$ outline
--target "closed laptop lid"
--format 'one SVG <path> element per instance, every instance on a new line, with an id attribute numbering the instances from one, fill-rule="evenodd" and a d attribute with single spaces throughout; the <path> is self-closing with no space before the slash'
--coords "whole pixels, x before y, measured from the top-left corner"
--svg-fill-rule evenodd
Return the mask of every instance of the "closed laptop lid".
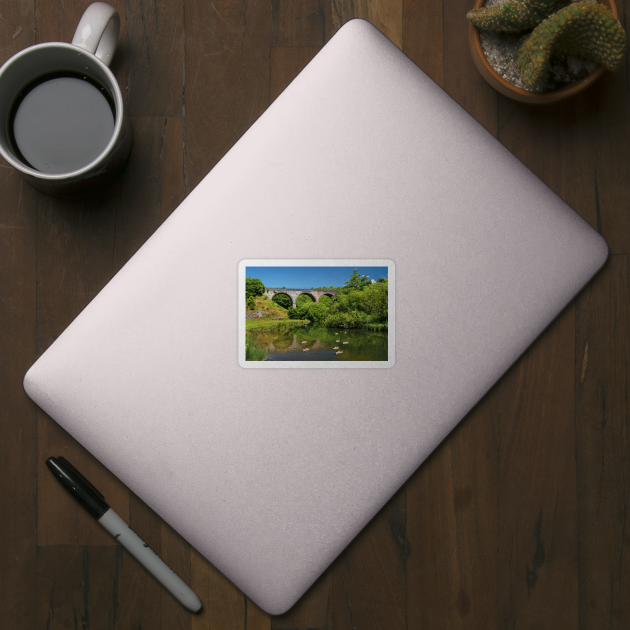
<path id="1" fill-rule="evenodd" d="M 293 604 L 495 382 L 601 267 L 608 254 L 605 240 L 378 31 L 362 20 L 348 22 L 25 375 L 28 395 L 263 609 L 277 615 Z M 298 263 L 376 261 L 390 265 L 390 351 L 386 366 L 314 370 L 298 361 L 298 369 L 247 369 L 239 356 L 239 338 L 243 338 L 239 265 L 246 260 Z"/>

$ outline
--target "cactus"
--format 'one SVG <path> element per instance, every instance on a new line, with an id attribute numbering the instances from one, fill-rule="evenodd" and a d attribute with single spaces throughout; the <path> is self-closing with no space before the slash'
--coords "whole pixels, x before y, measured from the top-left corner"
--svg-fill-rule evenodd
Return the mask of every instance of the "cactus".
<path id="1" fill-rule="evenodd" d="M 474 25 L 483 30 L 512 33 L 519 32 L 533 28 L 555 11 L 566 4 L 570 0 L 508 0 L 499 4 L 469 11 L 466 16 Z"/>
<path id="2" fill-rule="evenodd" d="M 533 85 L 542 79 L 548 67 L 549 60 L 554 53 L 564 53 L 598 63 L 610 70 L 616 69 L 623 59 L 627 41 L 626 35 L 615 15 L 607 8 L 595 2 L 586 0 L 568 5 L 541 22 L 523 42 L 517 55 L 517 68 L 526 84 Z"/>

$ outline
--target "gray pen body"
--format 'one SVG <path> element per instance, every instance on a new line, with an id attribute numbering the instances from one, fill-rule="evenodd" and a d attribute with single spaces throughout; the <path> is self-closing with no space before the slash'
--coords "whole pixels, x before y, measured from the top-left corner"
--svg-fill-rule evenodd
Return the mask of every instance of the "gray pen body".
<path id="1" fill-rule="evenodd" d="M 149 546 L 145 544 L 127 524 L 113 509 L 109 508 L 97 521 L 147 569 L 169 592 L 189 610 L 196 612 L 202 607 L 201 602 L 194 592 L 162 561 Z"/>

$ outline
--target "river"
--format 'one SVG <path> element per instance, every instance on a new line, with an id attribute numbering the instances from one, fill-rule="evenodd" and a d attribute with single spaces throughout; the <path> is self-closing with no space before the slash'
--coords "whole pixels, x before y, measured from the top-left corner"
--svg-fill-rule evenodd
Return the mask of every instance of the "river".
<path id="1" fill-rule="evenodd" d="M 269 331 L 261 331 L 252 333 L 257 343 L 267 349 L 267 361 L 388 361 L 388 336 L 387 332 L 358 329 L 342 330 L 312 326 L 301 326 L 281 332 Z"/>

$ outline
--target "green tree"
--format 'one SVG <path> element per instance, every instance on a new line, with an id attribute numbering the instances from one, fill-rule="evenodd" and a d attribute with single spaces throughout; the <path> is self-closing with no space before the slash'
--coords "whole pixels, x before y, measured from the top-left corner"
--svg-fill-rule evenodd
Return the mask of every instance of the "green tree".
<path id="1" fill-rule="evenodd" d="M 255 299 L 254 297 L 250 297 L 247 301 L 247 306 L 250 310 L 254 310 L 256 306 Z"/>
<path id="2" fill-rule="evenodd" d="M 290 297 L 286 294 L 276 294 L 271 300 L 276 303 L 280 306 L 284 308 L 288 309 L 292 307 L 292 301 Z"/>
<path id="3" fill-rule="evenodd" d="M 296 305 L 298 308 L 302 306 L 305 306 L 309 304 L 314 302 L 314 300 L 311 295 L 306 294 L 303 294 L 299 295 L 296 301 Z"/>
<path id="4" fill-rule="evenodd" d="M 354 269 L 351 275 L 349 280 L 344 283 L 344 288 L 346 292 L 354 290 L 361 290 L 365 287 L 371 284 L 368 275 L 361 275 L 358 273 L 358 269 Z"/>
<path id="5" fill-rule="evenodd" d="M 254 298 L 258 296 L 262 296 L 265 290 L 265 287 L 261 280 L 259 279 L 247 277 L 245 285 L 246 293 L 246 299 L 248 302 L 250 298 Z"/>

